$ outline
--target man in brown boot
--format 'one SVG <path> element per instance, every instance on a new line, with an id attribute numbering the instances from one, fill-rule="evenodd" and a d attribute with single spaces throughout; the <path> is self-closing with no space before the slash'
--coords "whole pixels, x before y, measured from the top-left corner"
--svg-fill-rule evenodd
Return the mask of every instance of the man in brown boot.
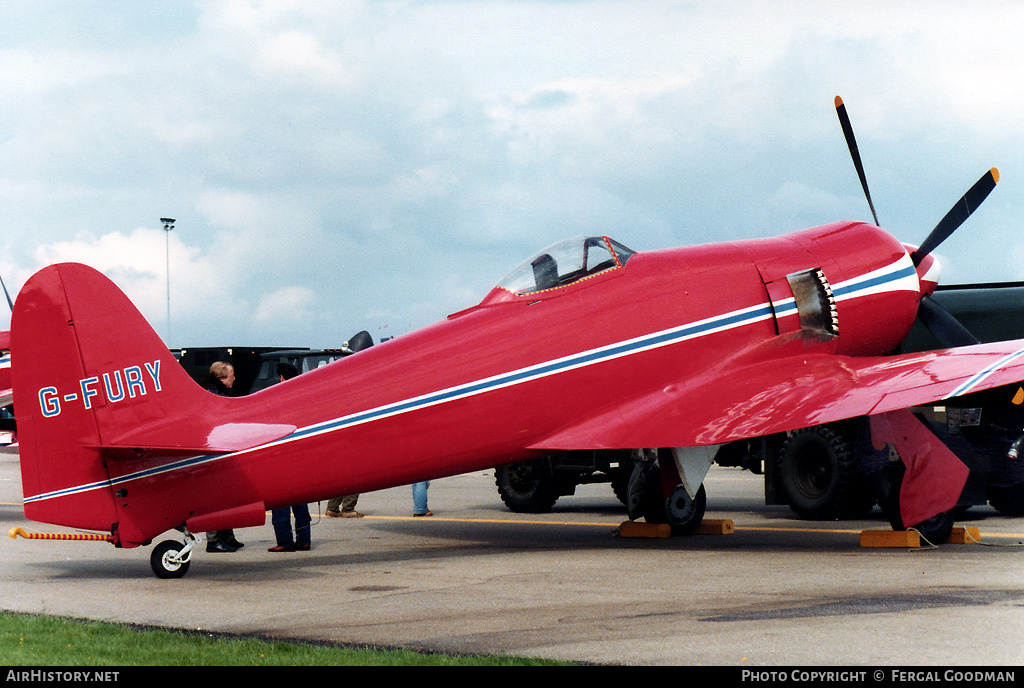
<path id="1" fill-rule="evenodd" d="M 326 511 L 326 516 L 332 518 L 363 518 L 363 514 L 355 510 L 355 508 L 359 495 L 353 495 L 335 498 L 329 501 Z"/>

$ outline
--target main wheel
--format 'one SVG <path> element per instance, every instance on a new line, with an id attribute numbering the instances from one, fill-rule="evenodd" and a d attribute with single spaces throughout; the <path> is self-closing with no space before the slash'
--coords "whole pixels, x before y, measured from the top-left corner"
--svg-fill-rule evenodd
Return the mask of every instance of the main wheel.
<path id="1" fill-rule="evenodd" d="M 526 461 L 495 468 L 495 482 L 502 500 L 511 511 L 521 513 L 543 513 L 551 510 L 558 498 L 559 494 L 555 487 L 553 478 L 544 471 L 540 461 Z"/>
<path id="2" fill-rule="evenodd" d="M 706 493 L 702 484 L 695 497 L 691 498 L 681 483 L 665 501 L 665 513 L 673 535 L 689 535 L 696 531 L 703 519 L 706 508 Z"/>
<path id="3" fill-rule="evenodd" d="M 783 444 L 780 453 L 780 469 L 782 486 L 791 509 L 801 517 L 813 520 L 836 520 L 842 518 L 862 516 L 874 505 L 874 494 L 866 489 L 865 482 L 856 470 L 855 457 L 852 446 L 839 434 L 825 425 L 795 431 Z"/>
<path id="4" fill-rule="evenodd" d="M 899 531 L 912 529 L 918 531 L 922 538 L 931 544 L 939 544 L 948 540 L 955 522 L 955 509 L 940 513 L 927 520 L 907 528 L 903 523 L 900 506 L 900 493 L 904 471 L 899 469 L 889 473 L 889 487 L 883 508 L 893 530 Z"/>
<path id="5" fill-rule="evenodd" d="M 150 558 L 151 566 L 156 576 L 163 579 L 180 578 L 186 574 L 190 565 L 190 561 L 179 561 L 176 556 L 185 547 L 181 543 L 171 540 L 166 540 L 155 546 Z"/>

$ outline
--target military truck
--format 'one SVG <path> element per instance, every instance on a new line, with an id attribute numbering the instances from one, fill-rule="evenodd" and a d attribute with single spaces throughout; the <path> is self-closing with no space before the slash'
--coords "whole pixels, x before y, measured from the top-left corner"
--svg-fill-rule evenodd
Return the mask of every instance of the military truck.
<path id="1" fill-rule="evenodd" d="M 367 331 L 361 331 L 342 344 L 341 348 L 321 349 L 280 349 L 262 352 L 250 391 L 257 392 L 279 382 L 276 367 L 279 362 L 287 362 L 294 366 L 300 374 L 310 371 L 372 346 L 372 338 Z"/>
<path id="2" fill-rule="evenodd" d="M 189 375 L 199 384 L 205 387 L 208 382 L 210 366 L 217 361 L 229 363 L 233 366 L 236 378 L 232 391 L 234 396 L 243 396 L 253 391 L 252 386 L 260 369 L 264 354 L 281 350 L 302 351 L 309 350 L 299 347 L 260 347 L 223 346 L 219 347 L 189 347 L 171 351 Z"/>

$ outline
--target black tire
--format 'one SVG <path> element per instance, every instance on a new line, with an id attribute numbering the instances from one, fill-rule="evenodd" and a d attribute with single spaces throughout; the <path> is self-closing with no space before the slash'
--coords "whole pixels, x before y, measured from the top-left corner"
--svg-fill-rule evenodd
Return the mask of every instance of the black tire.
<path id="1" fill-rule="evenodd" d="M 854 452 L 851 445 L 843 436 L 826 426 L 817 426 L 796 431 L 783 442 L 780 454 L 780 480 L 786 500 L 792 510 L 803 518 L 811 520 L 832 520 L 862 516 L 874 506 L 874 496 L 857 470 Z"/>
<path id="2" fill-rule="evenodd" d="M 691 499 L 682 484 L 679 484 L 665 502 L 665 514 L 673 535 L 689 535 L 695 532 L 702 522 L 706 508 L 706 492 L 702 484 L 695 497 Z"/>
<path id="3" fill-rule="evenodd" d="M 1015 517 L 1024 516 L 1024 482 L 1013 485 L 989 488 L 989 504 L 1003 515 Z"/>
<path id="4" fill-rule="evenodd" d="M 611 473 L 611 485 L 613 492 L 616 497 L 623 505 L 628 506 L 628 494 L 629 482 L 632 475 L 632 465 L 627 469 L 620 469 Z"/>
<path id="5" fill-rule="evenodd" d="M 495 481 L 501 499 L 511 511 L 519 513 L 544 513 L 550 511 L 559 497 L 559 493 L 550 474 L 550 471 L 546 471 L 541 460 L 533 460 L 501 466 L 495 469 Z"/>
<path id="6" fill-rule="evenodd" d="M 151 566 L 156 576 L 163 579 L 181 578 L 188 572 L 190 561 L 178 563 L 171 560 L 171 556 L 184 549 L 184 544 L 171 540 L 166 540 L 155 546 L 150 558 Z"/>
<path id="7" fill-rule="evenodd" d="M 913 529 L 917 531 L 927 543 L 935 545 L 948 541 L 955 522 L 955 509 L 949 510 L 908 528 L 903 523 L 900 507 L 900 490 L 905 470 L 894 470 L 889 475 L 889 488 L 883 505 L 883 509 L 893 530 L 898 531 Z"/>
<path id="8" fill-rule="evenodd" d="M 626 503 L 629 519 L 636 520 L 642 518 L 648 523 L 665 523 L 665 498 L 661 489 L 660 467 L 657 461 L 638 460 L 635 463 L 627 485 L 626 496 Z"/>

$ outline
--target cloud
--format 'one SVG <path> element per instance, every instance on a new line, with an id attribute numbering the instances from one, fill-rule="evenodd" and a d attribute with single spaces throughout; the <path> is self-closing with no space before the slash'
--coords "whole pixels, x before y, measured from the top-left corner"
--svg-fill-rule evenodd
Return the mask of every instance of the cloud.
<path id="1" fill-rule="evenodd" d="M 1024 199 L 1023 94 L 1009 86 L 1024 66 L 1014 33 L 1018 11 L 1013 3 L 933 3 L 925 14 L 915 2 L 791 3 L 785 13 L 769 2 L 727 3 L 628 2 L 316 2 L 230 0 L 140 8 L 59 2 L 40 12 L 38 3 L 9 0 L 0 82 L 9 97 L 0 116 L 0 270 L 12 292 L 45 261 L 71 259 L 93 263 L 123 285 L 160 330 L 167 330 L 164 237 L 157 218 L 171 214 L 171 337 L 181 344 L 216 343 L 335 345 L 360 329 L 401 331 L 437 320 L 478 300 L 512 266 L 558 238 L 591 232 L 610 234 L 636 249 L 760 236 L 868 214 L 832 109 L 833 95 L 843 95 L 851 111 L 881 222 L 901 239 L 917 242 L 987 167 L 999 164 L 1004 178 L 986 205 L 942 248 L 957 256 L 946 276 L 961 281 L 1024 276 L 1001 248 Z"/>
<path id="2" fill-rule="evenodd" d="M 301 326 L 307 326 L 315 307 L 316 295 L 312 289 L 299 286 L 290 286 L 260 297 L 253 314 L 256 324 L 264 326 L 273 323 L 292 327 Z"/>

